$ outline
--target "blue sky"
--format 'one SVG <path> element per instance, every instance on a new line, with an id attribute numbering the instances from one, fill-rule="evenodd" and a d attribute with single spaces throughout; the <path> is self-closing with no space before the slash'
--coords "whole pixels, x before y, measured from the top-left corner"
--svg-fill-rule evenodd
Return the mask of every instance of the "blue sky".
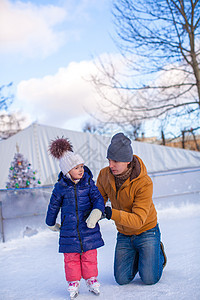
<path id="1" fill-rule="evenodd" d="M 117 50 L 111 38 L 114 32 L 111 11 L 111 0 L 62 0 L 54 1 L 46 0 L 30 1 L 0 0 L 0 7 L 0 85 L 7 84 L 12 81 L 14 84 L 13 91 L 15 95 L 12 111 L 20 111 L 28 116 L 30 121 L 37 121 L 44 124 L 77 130 L 81 130 L 84 123 L 89 117 L 86 111 L 92 112 L 96 110 L 97 96 L 90 85 L 82 78 L 89 78 L 89 74 L 95 72 L 93 60 L 107 53 L 113 55 L 117 54 Z"/>

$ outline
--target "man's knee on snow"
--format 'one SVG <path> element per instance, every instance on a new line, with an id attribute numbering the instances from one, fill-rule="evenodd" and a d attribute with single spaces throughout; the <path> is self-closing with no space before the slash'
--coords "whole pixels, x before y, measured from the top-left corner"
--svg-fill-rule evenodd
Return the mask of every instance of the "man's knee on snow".
<path id="1" fill-rule="evenodd" d="M 133 279 L 134 278 L 127 278 L 126 276 L 116 275 L 115 273 L 114 278 L 115 276 L 115 281 L 120 285 L 125 285 L 130 283 Z"/>
<path id="2" fill-rule="evenodd" d="M 151 276 L 153 277 L 149 276 L 142 276 L 141 278 L 144 284 L 149 285 L 153 285 L 157 283 L 159 281 L 160 277 L 155 276 L 157 277 Z"/>

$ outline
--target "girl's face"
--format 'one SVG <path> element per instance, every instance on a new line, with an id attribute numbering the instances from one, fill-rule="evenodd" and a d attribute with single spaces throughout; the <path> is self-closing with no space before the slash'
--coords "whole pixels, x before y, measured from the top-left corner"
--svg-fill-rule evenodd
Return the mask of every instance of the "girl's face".
<path id="1" fill-rule="evenodd" d="M 69 171 L 69 173 L 73 180 L 77 180 L 82 178 L 84 174 L 84 164 L 80 164 L 78 165 Z"/>

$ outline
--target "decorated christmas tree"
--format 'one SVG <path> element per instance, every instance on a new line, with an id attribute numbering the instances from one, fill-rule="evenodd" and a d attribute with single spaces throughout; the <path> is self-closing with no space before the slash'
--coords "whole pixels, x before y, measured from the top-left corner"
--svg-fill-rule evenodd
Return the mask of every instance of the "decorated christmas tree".
<path id="1" fill-rule="evenodd" d="M 10 166 L 8 178 L 9 180 L 6 185 L 6 188 L 25 188 L 36 187 L 40 185 L 42 183 L 36 178 L 37 176 L 36 171 L 32 170 L 31 165 L 24 157 L 20 152 L 19 154 L 19 149 L 18 145 L 16 145 L 17 151 L 14 156 L 14 160 L 11 162 L 11 166 Z"/>

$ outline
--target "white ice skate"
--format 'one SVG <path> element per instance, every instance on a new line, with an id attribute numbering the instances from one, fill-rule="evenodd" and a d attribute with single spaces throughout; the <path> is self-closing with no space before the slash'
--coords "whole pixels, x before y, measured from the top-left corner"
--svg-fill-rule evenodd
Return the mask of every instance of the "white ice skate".
<path id="1" fill-rule="evenodd" d="M 88 287 L 90 292 L 94 293 L 95 295 L 99 295 L 100 293 L 100 284 L 97 279 L 96 277 L 92 277 L 86 280 L 86 283 Z"/>
<path id="2" fill-rule="evenodd" d="M 70 294 L 70 299 L 74 299 L 78 296 L 80 284 L 80 281 L 71 281 L 70 283 L 69 281 L 68 290 Z"/>

